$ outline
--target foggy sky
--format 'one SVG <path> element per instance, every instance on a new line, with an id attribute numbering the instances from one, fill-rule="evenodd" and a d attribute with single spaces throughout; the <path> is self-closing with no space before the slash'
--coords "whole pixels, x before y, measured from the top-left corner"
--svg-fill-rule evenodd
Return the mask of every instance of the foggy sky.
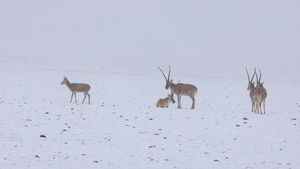
<path id="1" fill-rule="evenodd" d="M 243 1 L 233 0 L 225 1 L 221 0 L 213 1 L 194 0 L 188 1 L 176 1 L 172 0 L 158 1 L 88 1 L 68 0 L 64 1 L 56 0 L 42 1 L 38 0 L 16 1 L 10 1 L 0 0 L 0 59 L 12 57 L 19 59 L 45 59 L 61 61 L 71 60 L 85 63 L 114 64 L 151 64 L 155 65 L 181 64 L 187 66 L 193 66 L 230 67 L 234 65 L 249 66 L 261 66 L 265 65 L 272 66 L 295 66 L 299 63 L 300 45 L 300 1 L 292 0 L 283 1 L 279 0 L 268 1 L 264 0 Z"/>

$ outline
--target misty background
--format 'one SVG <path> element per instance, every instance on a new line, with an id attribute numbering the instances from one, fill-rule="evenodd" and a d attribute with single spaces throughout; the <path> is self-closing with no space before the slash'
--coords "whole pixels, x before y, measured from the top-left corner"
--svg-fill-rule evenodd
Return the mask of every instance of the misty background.
<path id="1" fill-rule="evenodd" d="M 159 1 L 98 1 L 94 0 L 90 1 L 69 0 L 63 1 L 58 0 L 44 1 L 34 0 L 22 1 L 16 0 L 10 1 L 0 0 L 0 60 L 13 59 L 20 61 L 75 62 L 82 64 L 141 65 L 155 65 L 162 65 L 165 69 L 167 65 L 180 65 L 185 68 L 194 67 L 209 67 L 215 69 L 237 67 L 241 68 L 247 67 L 264 67 L 264 69 L 274 69 L 280 67 L 287 67 L 291 70 L 298 69 L 300 48 L 300 1 L 292 0 L 283 1 L 279 0 L 268 1 L 264 0 L 242 1 L 232 0 L 226 1 L 220 0 L 214 1 L 204 0 L 176 1 L 171 0 Z"/>

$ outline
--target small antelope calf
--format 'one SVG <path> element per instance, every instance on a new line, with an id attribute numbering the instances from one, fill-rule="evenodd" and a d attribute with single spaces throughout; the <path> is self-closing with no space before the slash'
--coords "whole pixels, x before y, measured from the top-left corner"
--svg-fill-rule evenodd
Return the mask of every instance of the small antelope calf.
<path id="1" fill-rule="evenodd" d="M 175 101 L 173 98 L 174 93 L 172 92 L 172 93 L 167 95 L 169 96 L 163 99 L 159 99 L 157 102 L 156 107 L 167 108 L 168 108 L 168 105 L 171 101 L 174 105 Z"/>
<path id="2" fill-rule="evenodd" d="M 88 102 L 90 105 L 90 96 L 88 92 L 91 88 L 90 85 L 82 83 L 70 83 L 67 78 L 68 77 L 64 77 L 63 82 L 62 80 L 61 85 L 65 84 L 70 90 L 72 93 L 70 103 L 72 102 L 73 94 L 75 97 L 75 103 L 77 103 L 76 94 L 78 92 L 83 92 L 84 94 L 84 98 L 82 102 L 83 104 L 86 98 L 87 95 L 89 100 Z"/>

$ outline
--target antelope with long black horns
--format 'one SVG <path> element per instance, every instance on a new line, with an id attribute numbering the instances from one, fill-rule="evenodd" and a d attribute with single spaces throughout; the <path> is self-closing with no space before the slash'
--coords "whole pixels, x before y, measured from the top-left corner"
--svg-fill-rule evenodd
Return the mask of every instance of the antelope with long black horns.
<path id="1" fill-rule="evenodd" d="M 255 94 L 255 88 L 254 84 L 253 79 L 256 73 L 256 69 L 254 69 L 254 72 L 252 77 L 250 81 L 250 79 L 249 74 L 247 70 L 247 67 L 246 69 L 245 67 L 248 78 L 248 85 L 247 90 L 249 91 L 249 95 L 251 100 L 251 106 L 252 104 L 251 108 L 252 106 L 251 112 L 253 112 L 253 109 L 255 112 L 254 108 L 255 110 L 255 96 L 254 98 Z"/>
<path id="2" fill-rule="evenodd" d="M 165 74 L 163 72 L 158 65 L 159 70 L 162 72 L 162 73 L 166 81 L 166 85 L 165 88 L 166 90 L 169 89 L 177 95 L 178 103 L 178 107 L 176 108 L 180 109 L 181 107 L 181 96 L 189 96 L 192 100 L 193 101 L 191 109 L 194 109 L 195 107 L 195 96 L 197 92 L 197 88 L 193 85 L 189 84 L 185 84 L 181 83 L 174 84 L 172 80 L 170 80 L 170 75 L 171 69 L 169 65 L 169 69 L 168 78 L 166 78 Z"/>
<path id="3" fill-rule="evenodd" d="M 264 88 L 263 83 L 262 81 L 261 83 L 261 76 L 262 74 L 260 70 L 259 69 L 260 75 L 259 80 L 256 72 L 257 85 L 255 91 L 256 108 L 256 111 L 254 112 L 258 113 L 263 114 L 262 111 L 261 104 L 263 103 L 264 110 L 264 114 L 266 114 L 265 111 L 265 102 L 267 95 L 267 90 Z"/>

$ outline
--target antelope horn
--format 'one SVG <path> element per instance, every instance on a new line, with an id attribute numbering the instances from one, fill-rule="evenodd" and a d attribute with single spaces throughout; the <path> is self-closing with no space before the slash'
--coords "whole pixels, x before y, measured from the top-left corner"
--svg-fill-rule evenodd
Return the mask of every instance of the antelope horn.
<path id="1" fill-rule="evenodd" d="M 248 78 L 248 82 L 250 82 L 250 80 L 248 72 L 246 67 L 245 67 Z"/>
<path id="2" fill-rule="evenodd" d="M 166 81 L 168 81 L 165 75 L 162 70 L 161 70 L 159 66 L 158 67 L 159 69 L 162 73 Z"/>
<path id="3" fill-rule="evenodd" d="M 259 83 L 257 73 L 255 72 L 256 76 L 257 86 Z"/>
<path id="4" fill-rule="evenodd" d="M 256 72 L 256 68 L 254 68 L 254 73 L 251 79 L 251 83 L 252 83 L 254 76 Z"/>
<path id="5" fill-rule="evenodd" d="M 260 84 L 261 78 L 261 70 L 259 68 L 260 73 L 259 82 Z"/>

